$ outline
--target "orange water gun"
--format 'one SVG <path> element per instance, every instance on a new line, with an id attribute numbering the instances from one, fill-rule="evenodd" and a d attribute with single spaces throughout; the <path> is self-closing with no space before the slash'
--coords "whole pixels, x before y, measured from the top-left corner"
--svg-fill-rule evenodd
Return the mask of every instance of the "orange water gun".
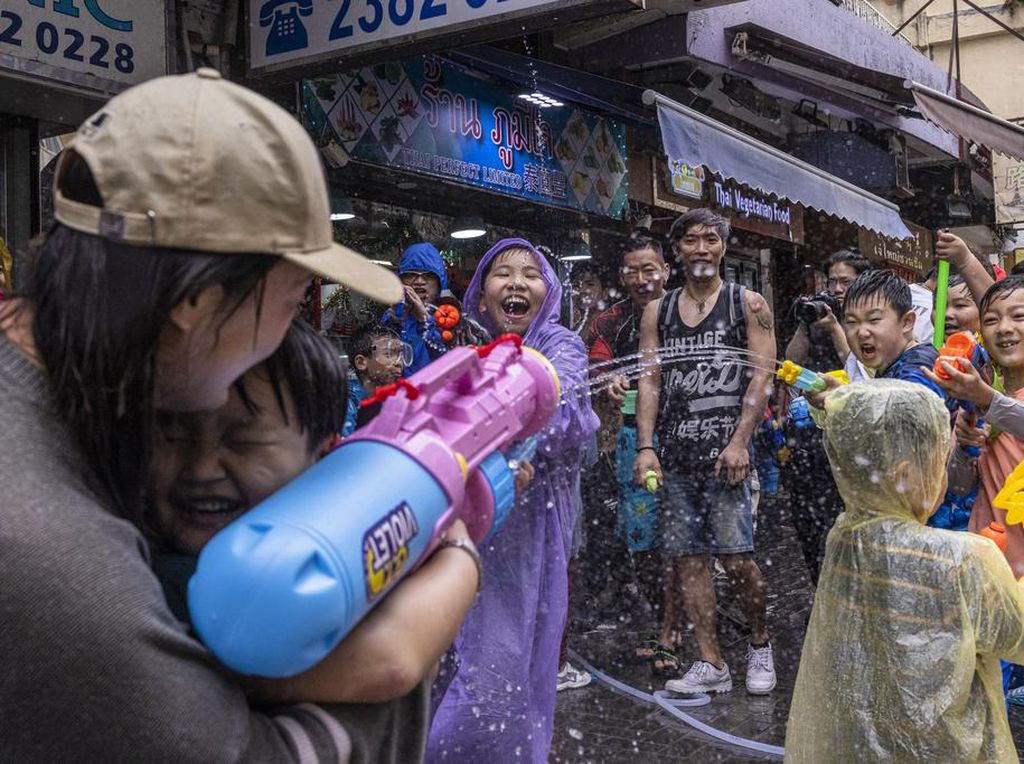
<path id="1" fill-rule="evenodd" d="M 942 366 L 943 361 L 961 371 L 966 373 L 973 364 L 977 343 L 973 335 L 966 331 L 955 333 L 946 339 L 945 343 L 938 351 L 939 355 L 934 364 L 934 371 L 936 375 L 945 380 L 952 379 Z"/>
<path id="2" fill-rule="evenodd" d="M 1005 556 L 1008 544 L 1006 530 L 1002 524 L 993 521 L 987 527 L 983 528 L 979 531 L 979 535 L 991 539 Z"/>
<path id="3" fill-rule="evenodd" d="M 434 316 L 436 323 L 441 330 L 441 337 L 445 342 L 450 343 L 454 340 L 454 330 L 458 325 L 461 320 L 461 315 L 459 309 L 454 305 L 450 304 L 446 304 L 438 307 L 435 312 Z"/>
<path id="4" fill-rule="evenodd" d="M 938 352 L 939 354 L 934 364 L 934 373 L 941 379 L 948 380 L 952 378 L 942 366 L 943 361 L 963 373 L 967 373 L 974 363 L 978 348 L 978 344 L 974 335 L 966 330 L 950 335 Z M 975 407 L 968 401 L 960 400 L 956 403 L 961 409 L 973 415 Z M 980 448 L 976 446 L 961 447 L 968 456 L 975 457 L 980 456 Z M 985 423 L 980 418 L 976 423 L 979 427 Z"/>

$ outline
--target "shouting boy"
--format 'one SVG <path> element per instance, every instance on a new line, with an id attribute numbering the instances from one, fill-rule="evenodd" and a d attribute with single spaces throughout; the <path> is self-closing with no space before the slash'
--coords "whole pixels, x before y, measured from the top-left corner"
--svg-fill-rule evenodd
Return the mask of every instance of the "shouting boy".
<path id="1" fill-rule="evenodd" d="M 844 304 L 844 327 L 851 350 L 873 378 L 899 379 L 924 385 L 945 401 L 945 393 L 921 371 L 920 366 L 932 367 L 939 354 L 932 345 L 920 343 L 915 339 L 914 331 L 916 315 L 912 307 L 911 292 L 906 282 L 894 273 L 883 269 L 874 269 L 866 272 L 857 277 L 846 292 Z M 808 396 L 812 403 L 818 404 L 812 396 Z"/>

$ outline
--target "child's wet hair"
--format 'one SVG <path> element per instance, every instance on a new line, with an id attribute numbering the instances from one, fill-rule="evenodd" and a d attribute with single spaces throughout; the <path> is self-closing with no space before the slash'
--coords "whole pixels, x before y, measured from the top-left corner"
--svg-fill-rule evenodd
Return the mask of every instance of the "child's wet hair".
<path id="1" fill-rule="evenodd" d="M 850 286 L 845 295 L 844 305 L 848 311 L 854 303 L 879 295 L 896 311 L 897 315 L 902 316 L 912 309 L 912 300 L 910 288 L 906 282 L 893 272 L 885 269 L 870 269 L 857 277 Z"/>
<path id="2" fill-rule="evenodd" d="M 483 271 L 481 284 L 485 284 L 498 258 L 511 251 L 520 251 L 528 254 L 536 261 L 543 256 L 540 246 L 536 251 L 519 243 L 511 243 L 506 247 L 495 253 L 488 261 Z M 537 266 L 541 266 L 541 262 L 536 262 Z"/>
<path id="3" fill-rule="evenodd" d="M 1010 275 L 1000 281 L 995 282 L 986 292 L 981 301 L 979 308 L 983 314 L 996 299 L 1004 299 L 1017 290 L 1024 288 L 1024 275 Z"/>
<path id="4" fill-rule="evenodd" d="M 289 424 L 285 394 L 291 396 L 299 430 L 306 434 L 308 446 L 311 452 L 315 449 L 330 435 L 342 429 L 347 402 L 347 385 L 344 366 L 333 345 L 301 319 L 295 319 L 278 348 L 263 364 L 283 418 Z M 254 414 L 261 414 L 260 409 L 247 393 L 244 376 L 235 383 L 235 387 L 247 409 Z"/>
<path id="5" fill-rule="evenodd" d="M 347 343 L 347 350 L 349 358 L 354 359 L 358 354 L 368 358 L 372 353 L 372 348 L 375 341 L 381 338 L 387 338 L 400 339 L 398 333 L 388 327 L 378 323 L 367 323 L 359 327 Z"/>

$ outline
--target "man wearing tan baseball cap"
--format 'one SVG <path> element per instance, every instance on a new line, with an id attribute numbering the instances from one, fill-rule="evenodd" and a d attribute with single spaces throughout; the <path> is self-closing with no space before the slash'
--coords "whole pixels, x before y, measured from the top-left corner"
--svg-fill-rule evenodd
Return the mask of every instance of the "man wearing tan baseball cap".
<path id="1" fill-rule="evenodd" d="M 54 183 L 56 220 L 73 229 L 127 244 L 216 253 L 273 253 L 381 303 L 392 304 L 402 299 L 402 287 L 396 275 L 332 240 L 327 184 L 315 145 L 300 124 L 288 113 L 261 95 L 223 79 L 217 69 L 203 68 L 191 75 L 156 78 L 123 92 L 81 127 L 65 151 L 77 154 L 88 166 L 103 202 L 102 208 L 71 200 L 61 192 L 62 170 L 67 166 L 66 156 L 59 162 Z"/>

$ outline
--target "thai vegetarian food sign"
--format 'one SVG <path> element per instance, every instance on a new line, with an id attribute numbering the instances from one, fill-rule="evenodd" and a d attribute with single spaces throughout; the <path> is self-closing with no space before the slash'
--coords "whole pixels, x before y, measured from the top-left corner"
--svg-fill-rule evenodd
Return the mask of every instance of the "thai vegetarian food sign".
<path id="1" fill-rule="evenodd" d="M 440 177 L 530 200 L 621 219 L 627 205 L 627 162 L 625 125 L 568 104 L 543 108 L 442 59 L 429 57 L 375 65 L 337 75 L 303 82 L 305 124 L 328 156 L 341 160 L 352 159 Z"/>

